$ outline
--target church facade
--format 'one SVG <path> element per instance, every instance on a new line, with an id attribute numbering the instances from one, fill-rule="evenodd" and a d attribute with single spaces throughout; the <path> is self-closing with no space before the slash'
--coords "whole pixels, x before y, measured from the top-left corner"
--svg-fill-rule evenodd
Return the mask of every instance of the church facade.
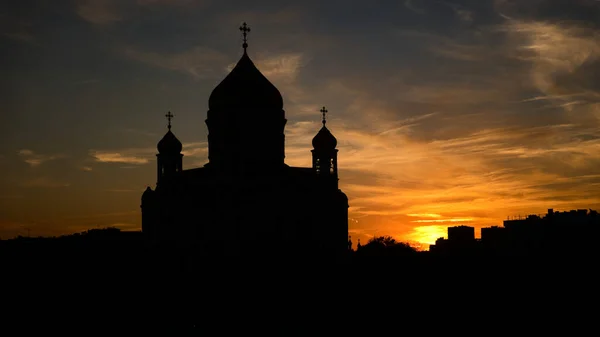
<path id="1" fill-rule="evenodd" d="M 208 129 L 208 162 L 203 167 L 183 169 L 182 144 L 172 132 L 169 113 L 168 130 L 157 146 L 157 183 L 155 189 L 147 188 L 142 194 L 142 232 L 149 241 L 159 243 L 170 243 L 202 255 L 229 256 L 243 256 L 258 252 L 273 254 L 313 254 L 332 256 L 347 254 L 348 248 L 348 197 L 338 188 L 337 140 L 326 126 L 325 107 L 321 111 L 323 115 L 322 126 L 312 141 L 312 167 L 291 167 L 285 163 L 285 126 L 287 121 L 280 92 L 257 68 L 247 53 L 246 34 L 250 29 L 244 24 L 240 29 L 244 34 L 243 55 L 231 72 L 215 87 L 210 96 L 206 122 Z"/>

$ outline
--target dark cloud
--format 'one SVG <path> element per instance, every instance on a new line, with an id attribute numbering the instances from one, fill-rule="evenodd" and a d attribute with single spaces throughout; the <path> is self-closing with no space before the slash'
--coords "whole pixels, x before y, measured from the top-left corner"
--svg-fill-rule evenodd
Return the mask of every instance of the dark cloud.
<path id="1" fill-rule="evenodd" d="M 496 8 L 500 13 L 515 19 L 524 20 L 534 20 L 554 22 L 561 22 L 570 21 L 588 25 L 598 26 L 600 17 L 600 2 L 593 0 L 529 0 L 525 1 L 515 0 L 495 0 Z"/>

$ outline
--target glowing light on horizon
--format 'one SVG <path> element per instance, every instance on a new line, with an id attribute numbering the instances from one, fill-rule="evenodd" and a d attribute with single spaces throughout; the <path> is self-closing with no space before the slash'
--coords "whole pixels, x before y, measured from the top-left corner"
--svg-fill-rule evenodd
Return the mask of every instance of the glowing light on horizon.
<path id="1" fill-rule="evenodd" d="M 475 220 L 472 218 L 456 218 L 454 219 L 446 219 L 426 220 L 415 220 L 410 222 L 419 223 L 433 223 L 460 222 L 470 222 Z"/>
<path id="2" fill-rule="evenodd" d="M 410 241 L 415 241 L 425 246 L 433 245 L 438 238 L 446 236 L 447 231 L 446 227 L 438 225 L 432 225 L 430 226 L 423 226 L 415 227 L 412 233 L 406 236 Z"/>

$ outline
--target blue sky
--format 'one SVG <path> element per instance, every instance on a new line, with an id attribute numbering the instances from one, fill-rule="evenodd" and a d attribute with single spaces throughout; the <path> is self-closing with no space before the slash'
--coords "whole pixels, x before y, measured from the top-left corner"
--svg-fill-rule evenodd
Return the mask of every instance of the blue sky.
<path id="1" fill-rule="evenodd" d="M 174 112 L 173 131 L 184 144 L 184 168 L 198 167 L 206 163 L 206 113 L 209 94 L 242 55 L 239 26 L 245 20 L 251 28 L 248 52 L 259 68 L 282 91 L 286 113 L 286 161 L 291 165 L 310 165 L 310 140 L 319 129 L 321 105 L 329 108 L 329 126 L 339 143 L 340 186 L 350 197 L 350 230 L 355 239 L 387 234 L 403 240 L 431 243 L 451 225 L 465 224 L 477 227 L 499 225 L 508 216 L 543 213 L 548 209 L 597 208 L 600 204 L 600 95 L 597 78 L 600 52 L 600 2 L 591 0 L 333 1 L 257 1 L 131 0 L 59 1 L 26 0 L 0 4 L 1 129 L 0 164 L 5 173 L 0 179 L 0 237 L 9 237 L 31 231 L 32 235 L 51 235 L 113 225 L 130 229 L 140 227 L 139 200 L 144 187 L 155 183 L 155 146 L 166 130 L 165 112 Z"/>

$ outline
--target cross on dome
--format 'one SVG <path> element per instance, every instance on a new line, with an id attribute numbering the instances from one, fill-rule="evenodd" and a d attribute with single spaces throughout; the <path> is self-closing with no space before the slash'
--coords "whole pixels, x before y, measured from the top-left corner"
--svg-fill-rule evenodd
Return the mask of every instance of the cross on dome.
<path id="1" fill-rule="evenodd" d="M 320 111 L 321 112 L 323 117 L 322 118 L 322 122 L 324 126 L 326 123 L 326 115 L 328 111 L 325 107 L 322 107 Z"/>
<path id="2" fill-rule="evenodd" d="M 336 148 L 337 142 L 336 138 L 333 136 L 326 126 L 326 115 L 328 111 L 324 106 L 319 110 L 322 114 L 322 119 L 323 127 L 319 131 L 312 141 L 313 147 L 316 149 L 322 149 L 331 150 Z"/>
<path id="3" fill-rule="evenodd" d="M 243 22 L 242 26 L 239 27 L 239 30 L 242 31 L 243 37 L 243 47 L 245 52 L 247 48 L 248 47 L 247 40 L 247 32 L 248 34 L 251 30 L 250 27 L 247 26 L 246 22 Z"/>
<path id="4" fill-rule="evenodd" d="M 171 119 L 175 116 L 169 111 L 165 116 L 168 120 L 168 128 L 170 131 L 171 127 Z"/>

